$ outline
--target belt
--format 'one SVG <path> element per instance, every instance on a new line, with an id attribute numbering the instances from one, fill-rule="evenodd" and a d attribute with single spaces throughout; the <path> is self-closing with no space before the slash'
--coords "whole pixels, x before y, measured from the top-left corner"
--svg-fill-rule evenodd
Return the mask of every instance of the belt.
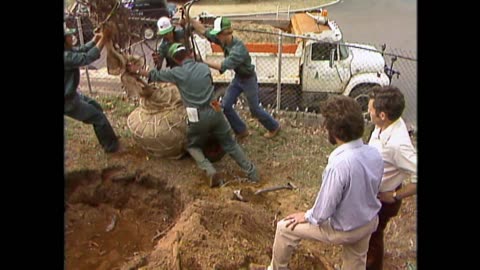
<path id="1" fill-rule="evenodd" d="M 252 77 L 255 73 L 250 74 L 246 75 L 241 74 L 237 73 L 236 72 L 236 76 L 241 79 L 248 79 Z"/>

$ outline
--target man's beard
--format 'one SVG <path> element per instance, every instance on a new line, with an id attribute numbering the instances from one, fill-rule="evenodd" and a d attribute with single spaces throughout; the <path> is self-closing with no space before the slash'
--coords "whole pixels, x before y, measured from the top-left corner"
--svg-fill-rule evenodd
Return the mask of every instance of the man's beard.
<path id="1" fill-rule="evenodd" d="M 335 138 L 329 130 L 328 132 L 328 138 L 329 142 L 333 145 L 336 145 L 337 143 Z"/>

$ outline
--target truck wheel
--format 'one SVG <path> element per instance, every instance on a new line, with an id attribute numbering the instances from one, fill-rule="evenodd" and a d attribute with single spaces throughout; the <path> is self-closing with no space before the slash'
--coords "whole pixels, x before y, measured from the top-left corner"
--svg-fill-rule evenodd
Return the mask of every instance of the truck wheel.
<path id="1" fill-rule="evenodd" d="M 362 84 L 357 86 L 351 91 L 350 96 L 351 97 L 357 101 L 360 105 L 365 119 L 368 119 L 369 116 L 368 111 L 369 94 L 371 91 L 373 87 L 378 86 L 375 84 Z"/>

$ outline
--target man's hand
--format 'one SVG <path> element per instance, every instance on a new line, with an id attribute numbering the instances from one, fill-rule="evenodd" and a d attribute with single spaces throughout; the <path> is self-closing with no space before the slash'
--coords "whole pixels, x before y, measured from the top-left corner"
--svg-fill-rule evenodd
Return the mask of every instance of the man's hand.
<path id="1" fill-rule="evenodd" d="M 127 71 L 131 73 L 138 74 L 141 68 L 141 66 L 137 65 L 134 63 L 127 63 L 126 68 L 127 66 Z"/>
<path id="2" fill-rule="evenodd" d="M 186 25 L 186 19 L 182 18 L 178 21 L 178 24 L 183 27 L 187 26 Z"/>
<path id="3" fill-rule="evenodd" d="M 93 40 L 96 44 L 103 36 L 103 34 L 101 33 L 96 33 L 93 38 Z"/>
<path id="4" fill-rule="evenodd" d="M 107 40 L 111 40 L 112 35 L 112 31 L 109 26 L 104 26 L 102 30 L 103 37 Z"/>
<path id="5" fill-rule="evenodd" d="M 377 196 L 377 197 L 381 202 L 388 203 L 394 203 L 396 201 L 394 197 L 393 196 L 394 191 L 389 191 L 387 192 L 379 192 Z"/>
<path id="6" fill-rule="evenodd" d="M 287 223 L 286 228 L 287 228 L 291 225 L 292 225 L 291 230 L 293 231 L 296 226 L 296 225 L 304 223 L 308 223 L 307 222 L 304 216 L 305 216 L 305 212 L 299 212 L 297 213 L 291 214 L 284 218 L 285 221 L 289 221 L 289 223 Z"/>

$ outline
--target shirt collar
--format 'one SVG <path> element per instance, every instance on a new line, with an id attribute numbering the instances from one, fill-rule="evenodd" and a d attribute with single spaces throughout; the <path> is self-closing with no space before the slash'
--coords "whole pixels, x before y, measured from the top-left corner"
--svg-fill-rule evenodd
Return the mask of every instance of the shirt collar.
<path id="1" fill-rule="evenodd" d="M 188 63 L 194 62 L 195 61 L 191 58 L 184 60 L 182 64 L 183 65 L 187 64 Z"/>
<path id="2" fill-rule="evenodd" d="M 345 151 L 352 149 L 358 148 L 364 145 L 361 137 L 360 139 L 353 140 L 349 142 L 343 144 L 339 146 L 331 153 L 329 157 L 329 161 L 339 155 Z"/>
<path id="3" fill-rule="evenodd" d="M 378 136 L 381 142 L 384 143 L 388 142 L 388 141 L 397 128 L 401 126 L 403 122 L 403 119 L 400 117 L 389 125 L 389 126 L 380 133 L 379 136 Z"/>

